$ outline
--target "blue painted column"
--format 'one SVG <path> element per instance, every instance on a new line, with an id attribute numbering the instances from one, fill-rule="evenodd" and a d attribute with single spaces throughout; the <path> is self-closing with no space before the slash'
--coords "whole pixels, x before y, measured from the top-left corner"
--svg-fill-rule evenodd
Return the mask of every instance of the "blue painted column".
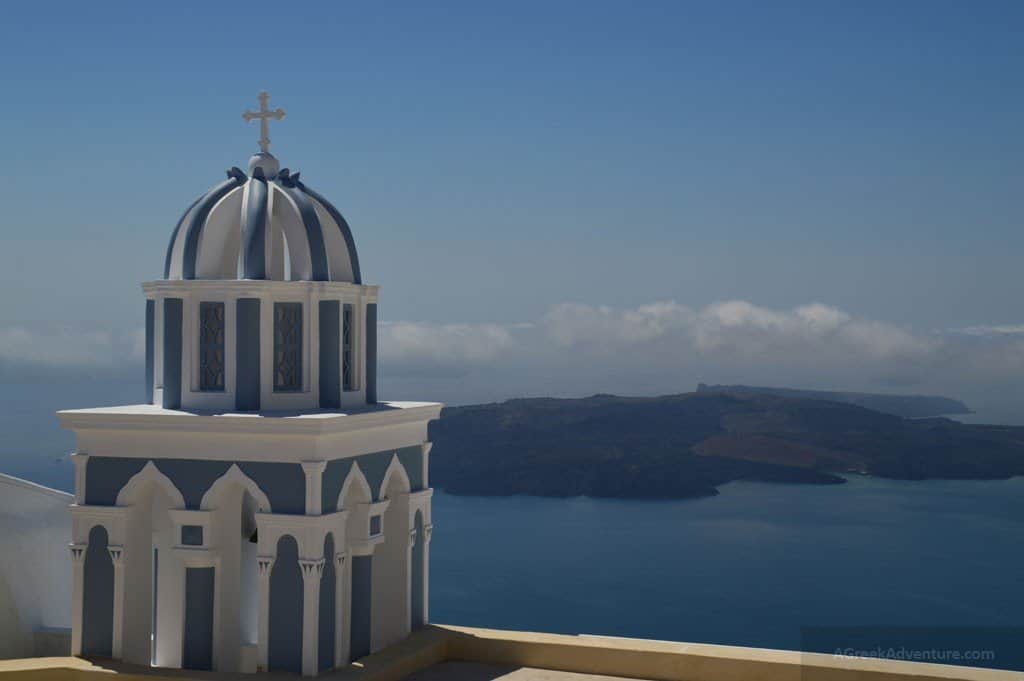
<path id="1" fill-rule="evenodd" d="M 182 341 L 183 301 L 179 298 L 168 298 L 163 301 L 164 318 L 163 331 L 163 393 L 162 406 L 166 409 L 180 409 L 181 401 L 182 371 Z"/>
<path id="2" fill-rule="evenodd" d="M 237 300 L 236 313 L 236 409 L 243 411 L 256 411 L 260 409 L 260 300 L 253 298 L 241 298 Z"/>
<path id="3" fill-rule="evenodd" d="M 377 304 L 367 304 L 366 309 L 366 401 L 372 404 L 377 402 L 377 336 L 378 308 Z"/>
<path id="4" fill-rule="evenodd" d="M 155 301 L 147 298 L 145 310 L 145 384 L 146 388 L 145 399 L 145 404 L 152 404 L 154 400 L 155 347 L 155 341 L 154 337 L 155 329 Z"/>
<path id="5" fill-rule="evenodd" d="M 319 405 L 321 409 L 338 409 L 341 405 L 340 329 L 340 301 L 320 301 L 318 309 L 319 315 Z"/>

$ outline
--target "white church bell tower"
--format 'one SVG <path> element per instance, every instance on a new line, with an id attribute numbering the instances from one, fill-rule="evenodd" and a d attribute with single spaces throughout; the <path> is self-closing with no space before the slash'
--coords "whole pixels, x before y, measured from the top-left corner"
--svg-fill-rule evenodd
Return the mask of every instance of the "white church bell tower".
<path id="1" fill-rule="evenodd" d="M 74 566 L 72 654 L 119 659 L 134 664 L 231 672 L 288 671 L 313 676 L 397 642 L 428 621 L 429 549 L 431 526 L 427 423 L 440 416 L 440 403 L 379 402 L 377 392 L 377 287 L 363 283 L 352 231 L 338 209 L 270 154 L 269 121 L 284 119 L 283 109 L 269 110 L 267 93 L 259 94 L 260 110 L 242 115 L 261 124 L 260 151 L 192 203 L 173 229 L 161 279 L 145 283 L 146 370 L 145 405 L 60 411 L 61 424 L 76 433 L 72 558 Z"/>

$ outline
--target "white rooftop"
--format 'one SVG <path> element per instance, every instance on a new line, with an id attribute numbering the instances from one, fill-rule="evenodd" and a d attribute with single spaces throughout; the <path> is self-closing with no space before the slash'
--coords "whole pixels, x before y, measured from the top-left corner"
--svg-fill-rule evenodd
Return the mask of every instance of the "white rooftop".
<path id="1" fill-rule="evenodd" d="M 390 401 L 340 410 L 264 411 L 242 412 L 167 409 L 158 405 L 142 404 L 63 410 L 57 413 L 62 427 L 72 429 L 107 428 L 156 429 L 176 428 L 186 421 L 191 429 L 235 431 L 245 429 L 255 433 L 260 431 L 321 432 L 351 430 L 402 423 L 428 421 L 439 417 L 443 404 L 434 402 Z"/>

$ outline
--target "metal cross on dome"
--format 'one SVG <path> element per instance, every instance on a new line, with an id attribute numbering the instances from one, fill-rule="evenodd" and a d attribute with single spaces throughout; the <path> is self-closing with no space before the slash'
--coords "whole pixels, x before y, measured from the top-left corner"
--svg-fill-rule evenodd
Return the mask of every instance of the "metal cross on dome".
<path id="1" fill-rule="evenodd" d="M 261 126 L 261 136 L 259 140 L 259 144 L 260 148 L 263 153 L 269 153 L 270 140 L 269 135 L 269 122 L 271 119 L 280 121 L 285 118 L 285 111 L 280 108 L 272 111 L 268 108 L 269 94 L 265 91 L 261 91 L 258 96 L 258 100 L 260 104 L 260 110 L 257 112 L 248 111 L 243 112 L 242 117 L 246 122 L 250 122 L 255 119 L 259 119 Z"/>

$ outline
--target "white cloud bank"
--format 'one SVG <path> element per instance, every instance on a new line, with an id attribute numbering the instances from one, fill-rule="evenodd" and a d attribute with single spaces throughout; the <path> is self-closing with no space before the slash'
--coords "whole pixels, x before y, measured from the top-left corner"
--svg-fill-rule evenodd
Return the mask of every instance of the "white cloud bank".
<path id="1" fill-rule="evenodd" d="M 12 325 L 0 328 L 0 367 L 8 371 L 30 376 L 41 373 L 46 374 L 56 371 L 79 371 L 99 372 L 126 367 L 136 368 L 144 359 L 144 333 L 142 328 L 117 332 L 108 329 L 90 328 L 62 325 Z"/>
<path id="2" fill-rule="evenodd" d="M 811 303 L 790 309 L 774 309 L 735 299 L 694 309 L 674 301 L 661 301 L 630 308 L 568 303 L 554 305 L 538 319 L 518 324 L 486 323 L 437 324 L 405 321 L 385 323 L 380 326 L 381 377 L 385 396 L 397 398 L 430 398 L 460 403 L 530 395 L 578 395 L 604 391 L 631 395 L 691 391 L 697 381 L 942 394 L 968 399 L 985 394 L 1024 407 L 1024 325 L 994 325 L 935 331 L 914 330 L 906 326 L 856 317 L 827 304 Z M 144 355 L 141 329 L 123 331 L 14 325 L 0 328 L 0 368 L 22 374 L 129 369 L 136 372 Z"/>
<path id="3" fill-rule="evenodd" d="M 521 395 L 564 395 L 603 392 L 646 394 L 691 391 L 697 381 L 782 385 L 803 387 L 933 393 L 962 398 L 997 389 L 1006 397 L 1024 383 L 1024 326 L 996 326 L 921 332 L 901 325 L 856 317 L 823 303 L 811 303 L 790 309 L 774 309 L 735 299 L 694 309 L 670 300 L 626 308 L 569 303 L 554 305 L 537 321 L 517 325 L 481 324 L 442 325 L 397 323 L 388 326 L 381 340 L 382 375 L 406 397 L 439 389 L 441 398 L 461 402 Z M 457 385 L 418 385 L 414 379 L 429 375 L 434 378 L 458 378 Z"/>
<path id="4" fill-rule="evenodd" d="M 385 326 L 381 345 L 383 359 L 461 363 L 500 362 L 518 355 L 557 354 L 614 355 L 671 346 L 680 361 L 699 357 L 740 360 L 755 359 L 809 361 L 815 358 L 841 356 L 846 361 L 923 360 L 941 353 L 946 341 L 938 334 L 921 335 L 895 325 L 855 318 L 836 308 L 815 302 L 789 310 L 774 310 L 743 301 L 726 301 L 696 311 L 673 301 L 663 301 L 626 309 L 571 303 L 555 304 L 538 322 L 514 325 L 484 324 L 437 325 L 400 322 Z"/>

